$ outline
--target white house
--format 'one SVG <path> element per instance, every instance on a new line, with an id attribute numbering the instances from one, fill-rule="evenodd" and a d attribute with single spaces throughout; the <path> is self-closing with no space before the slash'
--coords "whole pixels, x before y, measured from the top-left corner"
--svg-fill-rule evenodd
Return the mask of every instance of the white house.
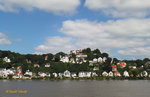
<path id="1" fill-rule="evenodd" d="M 108 74 L 109 77 L 113 77 L 113 72 L 111 70 Z"/>
<path id="2" fill-rule="evenodd" d="M 144 72 L 141 72 L 140 76 L 141 74 L 141 77 L 147 77 L 148 75 L 147 71 L 142 71 Z"/>
<path id="3" fill-rule="evenodd" d="M 46 72 L 46 76 L 49 77 L 52 75 L 48 72 Z"/>
<path id="4" fill-rule="evenodd" d="M 92 72 L 91 76 L 93 77 L 97 77 L 98 76 L 96 72 Z"/>
<path id="5" fill-rule="evenodd" d="M 61 57 L 60 61 L 65 62 L 63 63 L 68 63 L 69 61 L 69 57 L 67 56 L 63 56 L 65 57 Z"/>
<path id="6" fill-rule="evenodd" d="M 103 60 L 100 56 L 98 59 L 98 62 L 102 63 L 103 61 Z"/>
<path id="7" fill-rule="evenodd" d="M 129 77 L 129 73 L 126 71 L 124 71 L 123 76 L 125 77 Z"/>
<path id="8" fill-rule="evenodd" d="M 64 75 L 63 73 L 64 77 L 71 77 L 71 75 L 70 71 L 69 72 L 68 70 L 64 71 Z"/>
<path id="9" fill-rule="evenodd" d="M 78 77 L 91 77 L 91 72 L 79 72 Z"/>
<path id="10" fill-rule="evenodd" d="M 69 60 L 70 63 L 75 63 L 75 59 L 74 58 L 70 58 L 70 62 Z"/>
<path id="11" fill-rule="evenodd" d="M 7 71 L 5 70 L 7 69 L 2 69 L 4 68 L 0 69 L 0 77 L 6 78 L 8 75 Z"/>
<path id="12" fill-rule="evenodd" d="M 46 73 L 42 72 L 38 72 L 38 75 L 41 77 L 45 77 L 46 75 Z"/>
<path id="13" fill-rule="evenodd" d="M 114 76 L 118 77 L 122 77 L 121 76 L 120 72 L 116 71 L 115 73 L 114 71 Z"/>
<path id="14" fill-rule="evenodd" d="M 9 76 L 7 75 L 14 75 L 16 71 L 12 69 L 6 69 L 2 68 L 1 70 L 0 68 L 0 77 L 4 77 L 5 78 Z"/>
<path id="15" fill-rule="evenodd" d="M 71 73 L 71 77 L 75 78 L 76 76 L 77 78 L 77 74 L 75 73 Z"/>
<path id="16" fill-rule="evenodd" d="M 102 76 L 106 76 L 104 77 L 108 76 L 108 74 L 105 70 L 102 74 Z"/>
<path id="17" fill-rule="evenodd" d="M 6 58 L 3 58 L 3 61 L 7 63 L 10 63 L 11 61 L 8 57 L 4 57 Z"/>
<path id="18" fill-rule="evenodd" d="M 48 62 L 46 65 L 45 63 L 45 67 L 48 67 L 46 68 L 50 67 L 50 65 Z"/>
<path id="19" fill-rule="evenodd" d="M 57 73 L 52 73 L 52 74 L 55 78 L 59 76 L 58 75 Z"/>
<path id="20" fill-rule="evenodd" d="M 63 73 L 58 73 L 58 75 L 61 79 L 63 77 Z"/>
<path id="21" fill-rule="evenodd" d="M 28 70 L 27 70 L 24 75 L 27 75 L 32 76 L 34 74 Z"/>
<path id="22" fill-rule="evenodd" d="M 40 65 L 38 64 L 34 64 L 34 67 L 38 67 L 39 69 Z"/>
<path id="23" fill-rule="evenodd" d="M 104 63 L 107 59 L 105 56 L 103 59 L 103 61 Z"/>
<path id="24" fill-rule="evenodd" d="M 50 73 L 39 72 L 38 75 L 41 77 L 50 77 Z"/>
<path id="25" fill-rule="evenodd" d="M 87 55 L 81 54 L 77 55 L 76 56 L 76 62 L 80 63 L 81 64 L 84 62 L 86 62 L 85 57 L 86 59 Z"/>
<path id="26" fill-rule="evenodd" d="M 94 63 L 98 62 L 98 59 L 94 58 L 93 61 Z"/>
<path id="27" fill-rule="evenodd" d="M 10 75 L 14 75 L 16 71 L 16 70 L 11 69 L 7 69 L 7 73 Z"/>

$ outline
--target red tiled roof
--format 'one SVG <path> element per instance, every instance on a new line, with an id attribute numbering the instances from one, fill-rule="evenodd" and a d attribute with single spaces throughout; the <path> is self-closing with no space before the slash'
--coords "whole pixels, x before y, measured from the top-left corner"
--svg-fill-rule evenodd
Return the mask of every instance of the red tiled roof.
<path id="1" fill-rule="evenodd" d="M 111 65 L 112 68 L 117 68 L 117 66 L 115 65 Z"/>
<path id="2" fill-rule="evenodd" d="M 126 66 L 126 63 L 124 62 L 120 62 L 119 65 L 122 66 Z"/>

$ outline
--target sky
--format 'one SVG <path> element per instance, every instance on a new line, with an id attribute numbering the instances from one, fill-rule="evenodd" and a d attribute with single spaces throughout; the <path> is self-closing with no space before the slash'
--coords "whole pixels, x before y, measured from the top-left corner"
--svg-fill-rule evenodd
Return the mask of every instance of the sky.
<path id="1" fill-rule="evenodd" d="M 8 50 L 24 54 L 35 54 L 52 53 L 54 54 L 61 51 L 68 53 L 70 50 L 79 49 L 89 48 L 94 49 L 98 48 L 102 52 L 107 52 L 111 57 L 115 57 L 121 59 L 137 59 L 150 58 L 150 0 L 0 0 L 0 50 Z"/>

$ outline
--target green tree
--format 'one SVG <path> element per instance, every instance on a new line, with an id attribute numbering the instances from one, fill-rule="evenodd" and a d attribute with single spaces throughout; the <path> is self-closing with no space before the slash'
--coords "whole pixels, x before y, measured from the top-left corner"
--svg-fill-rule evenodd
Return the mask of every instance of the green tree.
<path id="1" fill-rule="evenodd" d="M 104 57 L 108 58 L 110 56 L 106 53 L 102 53 L 102 57 Z"/>
<path id="2" fill-rule="evenodd" d="M 101 53 L 99 49 L 95 49 L 94 51 L 93 49 L 94 58 L 98 58 L 101 57 Z"/>
<path id="3" fill-rule="evenodd" d="M 58 52 L 60 53 L 56 53 L 54 57 L 55 61 L 55 62 L 59 62 L 60 61 L 60 57 L 62 57 L 66 55 L 64 52 Z"/>
<path id="4" fill-rule="evenodd" d="M 141 67 L 143 64 L 144 66 L 144 64 L 143 60 L 138 59 L 138 60 L 135 61 L 135 62 L 137 65 L 137 67 Z"/>
<path id="5" fill-rule="evenodd" d="M 132 73 L 133 77 L 137 77 L 137 76 L 140 72 L 141 71 L 137 68 L 138 69 L 133 69 L 129 70 L 130 76 Z"/>

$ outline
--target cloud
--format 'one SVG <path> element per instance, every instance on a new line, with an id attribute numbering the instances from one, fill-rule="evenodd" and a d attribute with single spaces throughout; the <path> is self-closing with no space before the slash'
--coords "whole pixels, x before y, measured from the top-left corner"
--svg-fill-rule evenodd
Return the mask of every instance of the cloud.
<path id="1" fill-rule="evenodd" d="M 0 45 L 7 45 L 11 44 L 11 42 L 6 34 L 0 32 Z"/>
<path id="2" fill-rule="evenodd" d="M 88 9 L 97 11 L 101 11 L 105 13 L 107 15 L 109 15 L 115 17 L 144 17 L 150 15 L 149 11 L 150 9 L 150 1 L 148 0 L 86 0 L 85 3 L 85 5 Z"/>
<path id="3" fill-rule="evenodd" d="M 57 14 L 67 13 L 71 14 L 75 12 L 77 7 L 80 5 L 80 0 L 0 0 L 0 10 L 8 12 L 15 12 L 20 10 L 18 9 L 23 9 L 29 11 L 31 11 L 37 9 L 43 11 L 52 13 Z"/>
<path id="4" fill-rule="evenodd" d="M 72 21 L 70 20 L 63 22 L 62 28 L 59 31 L 70 37 L 72 37 L 81 42 L 79 43 L 89 46 L 87 45 L 94 47 L 98 46 L 98 45 L 102 47 L 117 48 L 133 47 L 138 46 L 148 45 L 149 43 L 147 42 L 150 36 L 150 29 L 148 25 L 150 25 L 150 19 L 127 19 L 123 20 L 112 21 L 102 22 L 96 22 L 85 20 L 80 20 Z"/>
<path id="5" fill-rule="evenodd" d="M 119 50 L 118 53 L 123 55 L 132 56 L 145 56 L 146 58 L 146 56 L 150 57 L 150 47 L 140 47 L 136 48 L 133 48 L 125 50 Z"/>
<path id="6" fill-rule="evenodd" d="M 69 20 L 65 21 L 62 23 L 62 27 L 59 29 L 60 33 L 62 33 L 64 34 L 63 38 L 62 36 L 53 37 L 49 37 L 44 44 L 37 47 L 36 49 L 37 53 L 39 50 L 43 52 L 48 52 L 67 51 L 73 49 L 80 49 L 89 47 L 93 49 L 98 48 L 101 50 L 106 51 L 116 49 L 122 49 L 144 47 L 150 45 L 150 38 L 149 40 L 150 34 L 150 29 L 149 27 L 150 23 L 150 19 L 134 19 L 114 20 L 104 22 L 90 21 L 85 19 L 82 19 L 78 20 Z"/>
<path id="7" fill-rule="evenodd" d="M 67 52 L 71 49 L 74 48 L 72 43 L 71 42 L 71 38 L 63 37 L 55 36 L 57 37 L 48 37 L 44 43 L 43 45 L 40 45 L 34 49 L 39 53 L 46 53 L 50 52 L 55 53 L 63 51 L 61 52 Z"/>

